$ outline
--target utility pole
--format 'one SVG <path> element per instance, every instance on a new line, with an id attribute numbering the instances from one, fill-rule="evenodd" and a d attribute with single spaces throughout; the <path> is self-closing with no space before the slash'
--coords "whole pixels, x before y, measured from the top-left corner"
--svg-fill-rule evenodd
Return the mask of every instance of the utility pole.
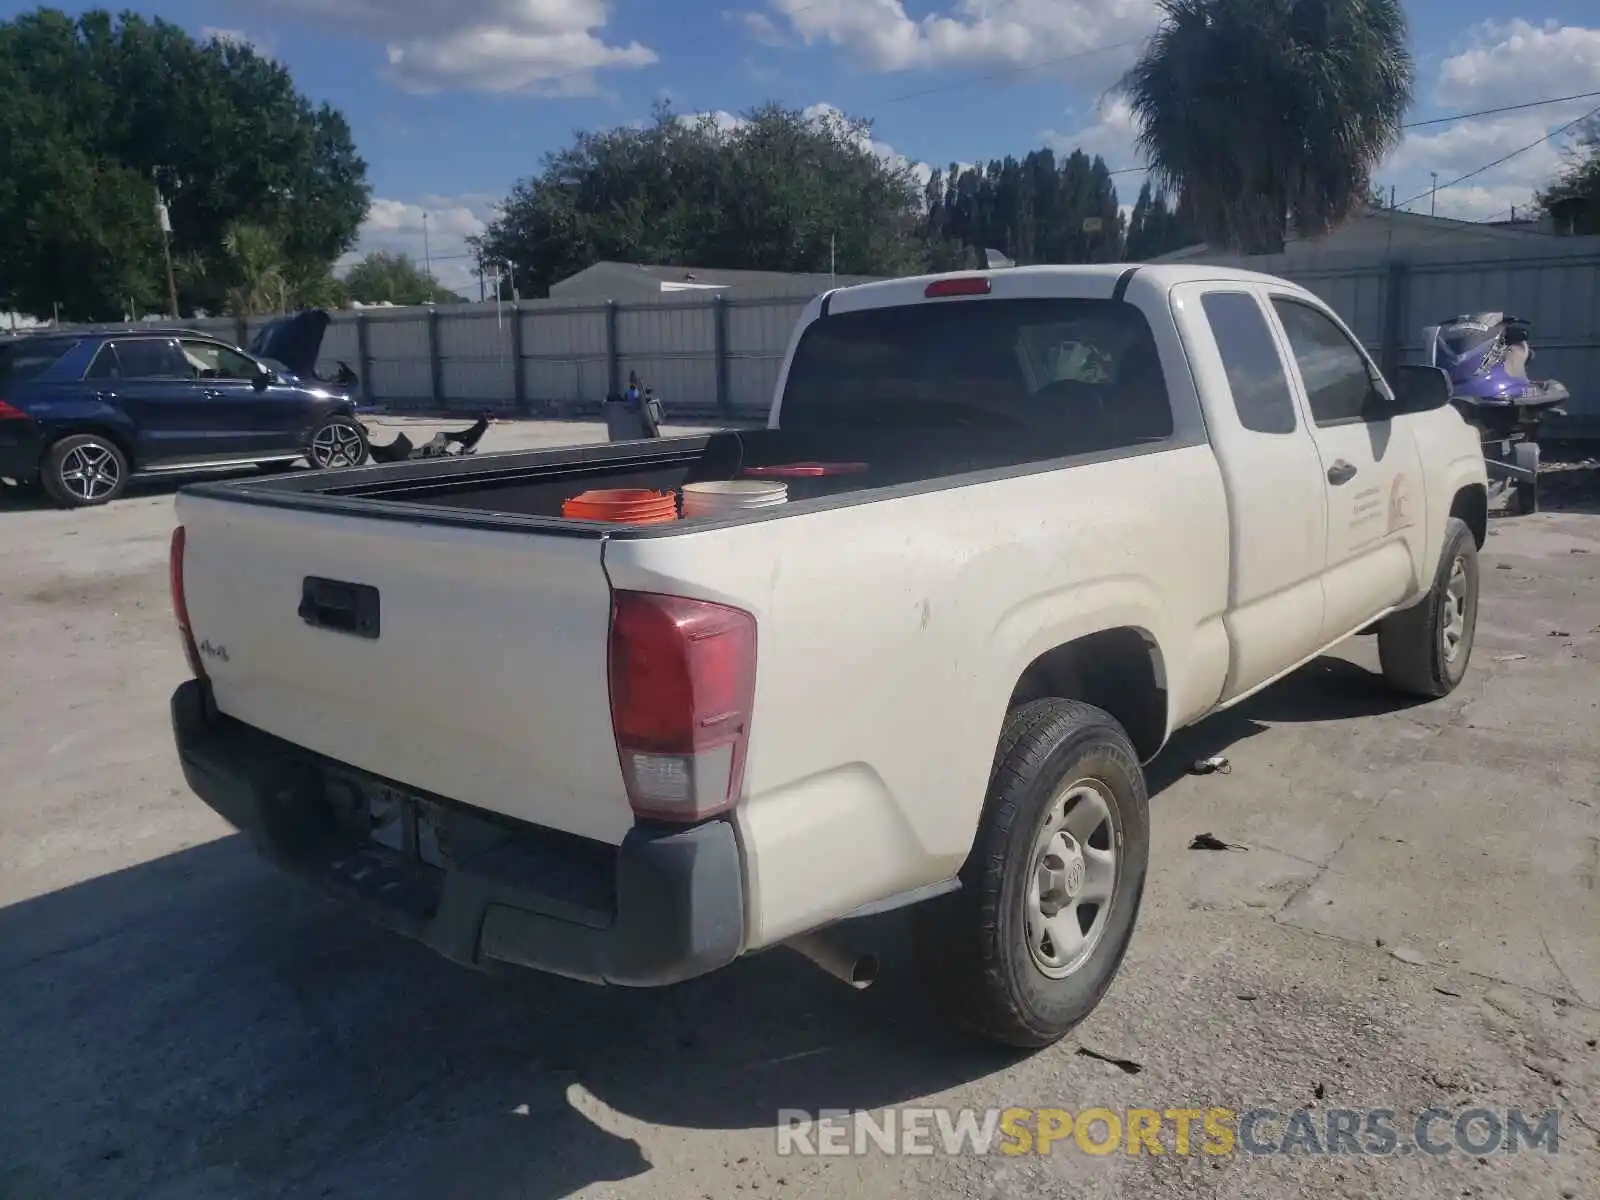
<path id="1" fill-rule="evenodd" d="M 1437 181 L 1438 177 L 1437 172 L 1430 172 L 1430 176 L 1432 181 L 1432 187 L 1430 195 L 1430 216 L 1436 216 L 1436 199 L 1438 187 Z"/>
<path id="2" fill-rule="evenodd" d="M 156 187 L 156 216 L 162 238 L 170 315 L 175 323 L 179 318 L 179 313 L 174 271 L 171 254 L 170 243 L 172 229 L 169 210 L 160 191 L 159 182 Z"/>
<path id="3" fill-rule="evenodd" d="M 425 271 L 432 278 L 431 255 L 429 236 L 428 212 L 424 210 L 423 215 L 423 228 L 425 263 Z"/>
<path id="4" fill-rule="evenodd" d="M 830 286 L 834 286 L 836 271 L 836 250 L 835 235 L 830 234 Z"/>

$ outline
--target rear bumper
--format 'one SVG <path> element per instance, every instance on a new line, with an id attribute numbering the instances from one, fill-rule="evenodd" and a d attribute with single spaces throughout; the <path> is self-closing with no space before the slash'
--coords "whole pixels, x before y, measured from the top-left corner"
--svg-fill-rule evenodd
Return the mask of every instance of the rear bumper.
<path id="1" fill-rule="evenodd" d="M 43 431 L 35 422 L 18 420 L 0 421 L 0 479 L 11 479 L 21 483 L 30 483 L 38 479 L 44 447 Z"/>
<path id="2" fill-rule="evenodd" d="M 264 857 L 373 919 L 463 964 L 510 963 L 591 982 L 646 987 L 675 983 L 725 966 L 741 952 L 745 933 L 742 867 L 733 827 L 722 821 L 680 831 L 635 827 L 617 848 L 424 798 L 448 851 L 441 867 L 378 845 L 361 828 L 367 809 L 351 789 L 383 781 L 322 758 L 218 713 L 205 684 L 191 679 L 174 693 L 170 706 L 180 761 L 188 784 L 206 803 L 249 837 Z"/>

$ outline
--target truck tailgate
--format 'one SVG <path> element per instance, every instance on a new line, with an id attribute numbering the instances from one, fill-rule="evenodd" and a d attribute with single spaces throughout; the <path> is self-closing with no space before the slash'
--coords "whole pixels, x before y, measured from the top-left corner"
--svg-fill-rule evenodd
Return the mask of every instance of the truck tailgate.
<path id="1" fill-rule="evenodd" d="M 602 542 L 594 538 L 468 529 L 310 513 L 180 494 L 176 512 L 186 531 L 185 588 L 191 626 L 222 713 L 340 762 L 467 805 L 612 844 L 619 844 L 633 823 L 612 734 L 606 668 L 610 591 L 602 564 Z M 363 588 L 361 604 L 376 609 L 375 629 L 341 631 L 338 608 L 349 587 Z M 308 586 L 325 592 L 302 616 Z"/>

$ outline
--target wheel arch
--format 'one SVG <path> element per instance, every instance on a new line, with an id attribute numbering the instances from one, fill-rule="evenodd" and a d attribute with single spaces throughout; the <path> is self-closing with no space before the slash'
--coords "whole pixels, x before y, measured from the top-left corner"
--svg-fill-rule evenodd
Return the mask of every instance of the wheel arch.
<path id="1" fill-rule="evenodd" d="M 134 449 L 134 440 L 128 431 L 108 422 L 90 420 L 49 428 L 40 451 L 39 468 L 42 474 L 52 449 L 63 440 L 74 436 L 91 435 L 102 437 L 114 444 L 126 460 L 130 474 L 138 470 Z"/>
<path id="2" fill-rule="evenodd" d="M 1157 639 L 1145 629 L 1126 624 L 1085 634 L 1050 648 L 1032 660 L 1017 679 L 1008 702 L 1008 710 L 1030 701 L 1052 696 L 1083 701 L 1108 712 L 1123 726 L 1143 761 L 1148 761 L 1163 747 L 1169 726 L 1169 690 L 1165 662 Z"/>

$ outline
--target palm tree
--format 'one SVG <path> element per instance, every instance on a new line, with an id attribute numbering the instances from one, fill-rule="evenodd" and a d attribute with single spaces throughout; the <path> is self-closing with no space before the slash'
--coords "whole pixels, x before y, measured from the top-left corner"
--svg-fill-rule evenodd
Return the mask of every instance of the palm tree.
<path id="1" fill-rule="evenodd" d="M 1213 244 L 1249 253 L 1281 252 L 1287 227 L 1306 237 L 1327 232 L 1368 202 L 1372 170 L 1399 141 L 1401 120 L 1411 100 L 1415 67 L 1406 46 L 1407 24 L 1400 0 L 1161 0 L 1163 23 L 1122 82 L 1140 129 L 1139 144 L 1158 184 L 1182 196 L 1204 238 Z"/>
<path id="2" fill-rule="evenodd" d="M 287 282 L 281 241 L 274 230 L 266 226 L 247 222 L 237 222 L 229 227 L 224 236 L 223 245 L 235 283 L 227 291 L 229 311 L 237 317 L 283 312 L 288 306 L 290 288 Z"/>

